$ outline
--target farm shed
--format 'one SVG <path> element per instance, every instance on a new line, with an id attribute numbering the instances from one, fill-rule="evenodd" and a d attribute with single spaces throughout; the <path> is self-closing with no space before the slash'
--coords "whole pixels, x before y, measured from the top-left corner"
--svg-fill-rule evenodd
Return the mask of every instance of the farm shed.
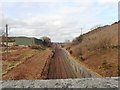
<path id="1" fill-rule="evenodd" d="M 42 40 L 35 38 L 22 37 L 14 37 L 14 38 L 16 45 L 26 45 L 24 46 L 29 45 L 41 45 L 42 44 Z"/>
<path id="2" fill-rule="evenodd" d="M 17 45 L 21 45 L 25 46 L 30 45 L 39 45 L 43 44 L 42 40 L 40 39 L 35 38 L 23 37 L 8 37 L 8 45 L 10 46 Z M 6 45 L 6 38 L 4 37 L 5 38 L 1 38 L 1 44 L 0 42 L 1 46 L 2 44 Z"/>

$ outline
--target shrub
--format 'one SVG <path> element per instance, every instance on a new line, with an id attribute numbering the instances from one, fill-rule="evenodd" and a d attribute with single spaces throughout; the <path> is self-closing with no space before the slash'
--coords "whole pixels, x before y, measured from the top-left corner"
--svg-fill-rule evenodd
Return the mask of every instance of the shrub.
<path id="1" fill-rule="evenodd" d="M 120 45 L 115 45 L 117 46 L 112 46 L 113 50 L 115 48 L 120 49 Z"/>
<path id="2" fill-rule="evenodd" d="M 107 37 L 103 37 L 101 38 L 97 38 L 96 40 L 92 40 L 84 42 L 85 43 L 87 43 L 88 44 L 86 48 L 88 49 L 86 50 L 92 50 L 90 51 L 95 50 L 100 50 L 109 48 L 111 44 L 111 38 Z"/>
<path id="3" fill-rule="evenodd" d="M 67 47 L 66 50 L 70 50 L 70 47 Z"/>
<path id="4" fill-rule="evenodd" d="M 71 53 L 69 54 L 72 54 L 72 50 L 68 51 Z"/>
<path id="5" fill-rule="evenodd" d="M 86 57 L 84 56 L 80 56 L 80 60 L 85 61 L 86 59 Z"/>
<path id="6" fill-rule="evenodd" d="M 109 38 L 104 38 L 100 40 L 100 48 L 103 48 L 104 49 L 109 47 L 111 42 L 111 39 Z"/>
<path id="7" fill-rule="evenodd" d="M 33 46 L 29 46 L 29 48 L 34 49 L 39 49 L 37 50 L 43 49 L 41 50 L 45 49 L 41 46 L 39 45 L 31 45 Z"/>
<path id="8" fill-rule="evenodd" d="M 77 45 L 79 46 L 76 46 L 72 48 L 71 47 L 72 53 L 73 56 L 78 56 L 83 54 L 81 46 Z"/>
<path id="9" fill-rule="evenodd" d="M 112 67 L 112 66 L 113 65 L 109 64 L 108 63 L 105 59 L 102 63 L 102 67 L 104 70 L 109 69 Z"/>
<path id="10" fill-rule="evenodd" d="M 110 64 L 105 60 L 101 63 L 103 64 L 99 67 L 99 69 L 103 69 L 105 73 L 105 76 L 111 76 L 112 74 L 112 70 L 111 72 L 112 65 Z"/>
<path id="11" fill-rule="evenodd" d="M 13 50 L 19 49 L 19 46 L 12 46 L 8 49 Z"/>
<path id="12" fill-rule="evenodd" d="M 76 38 L 72 41 L 72 45 L 75 45 L 82 42 L 83 40 L 83 35 L 80 35 L 80 36 Z"/>
<path id="13" fill-rule="evenodd" d="M 118 66 L 118 76 L 120 76 L 120 66 Z"/>
<path id="14" fill-rule="evenodd" d="M 64 45 L 61 45 L 62 48 L 64 48 Z"/>

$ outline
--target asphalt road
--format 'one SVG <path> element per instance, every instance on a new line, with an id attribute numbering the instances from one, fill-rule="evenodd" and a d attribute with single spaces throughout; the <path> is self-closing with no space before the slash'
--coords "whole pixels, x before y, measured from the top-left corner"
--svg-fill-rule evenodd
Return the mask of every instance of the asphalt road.
<path id="1" fill-rule="evenodd" d="M 66 53 L 65 55 L 65 51 L 61 48 L 58 46 L 57 45 L 54 51 L 54 54 L 49 67 L 48 79 L 63 79 L 72 78 L 76 78 L 76 76 L 73 69 L 72 68 L 69 63 L 70 62 L 66 62 L 69 60 L 67 60 L 69 56 L 68 57 Z"/>

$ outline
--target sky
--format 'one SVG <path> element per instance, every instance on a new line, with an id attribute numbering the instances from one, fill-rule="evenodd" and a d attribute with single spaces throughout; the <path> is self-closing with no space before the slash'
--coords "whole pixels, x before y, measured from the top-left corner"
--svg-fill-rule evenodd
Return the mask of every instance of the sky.
<path id="1" fill-rule="evenodd" d="M 1 0 L 0 5 L 1 8 L 0 15 L 1 30 L 4 30 L 5 24 L 8 24 L 9 26 L 9 36 L 23 36 L 41 38 L 42 36 L 46 36 L 50 37 L 53 42 L 63 42 L 67 40 L 71 40 L 78 36 L 82 33 L 82 34 L 88 32 L 95 26 L 101 26 L 111 24 L 117 21 L 118 21 L 118 0 L 16 0 Z"/>

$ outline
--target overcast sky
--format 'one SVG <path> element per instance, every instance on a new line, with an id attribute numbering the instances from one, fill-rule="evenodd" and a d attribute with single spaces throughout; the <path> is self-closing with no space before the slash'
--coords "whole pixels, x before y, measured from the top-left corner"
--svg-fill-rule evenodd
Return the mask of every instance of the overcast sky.
<path id="1" fill-rule="evenodd" d="M 0 20 L 1 21 L 2 20 L 3 27 L 6 22 L 8 24 L 10 28 L 9 31 L 9 35 L 12 36 L 24 36 L 35 37 L 39 38 L 43 36 L 49 36 L 52 40 L 53 41 L 58 42 L 62 42 L 66 40 L 71 40 L 81 34 L 81 27 L 82 29 L 82 33 L 85 33 L 91 30 L 89 29 L 96 25 L 102 25 L 111 24 L 118 20 L 118 0 L 29 0 L 29 3 L 28 0 L 17 0 L 17 3 L 16 0 L 1 0 L 2 4 L 2 12 L 0 12 L 1 15 Z"/>

